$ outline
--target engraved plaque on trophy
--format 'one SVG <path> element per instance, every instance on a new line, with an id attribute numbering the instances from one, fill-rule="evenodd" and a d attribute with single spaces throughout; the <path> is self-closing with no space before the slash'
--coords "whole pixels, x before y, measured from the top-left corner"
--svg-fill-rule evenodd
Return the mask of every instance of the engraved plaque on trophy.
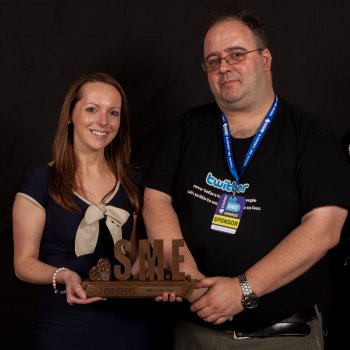
<path id="1" fill-rule="evenodd" d="M 92 268 L 89 273 L 89 280 L 86 280 L 81 284 L 88 297 L 100 296 L 106 298 L 154 298 L 165 293 L 174 293 L 179 297 L 187 298 L 191 295 L 198 281 L 192 279 L 184 273 L 179 271 L 179 264 L 184 260 L 182 255 L 179 254 L 179 248 L 184 245 L 184 240 L 172 240 L 172 272 L 166 272 L 164 266 L 164 261 L 163 240 L 155 240 L 152 251 L 148 240 L 139 240 L 139 258 L 140 270 L 138 276 L 132 276 L 131 271 L 131 261 L 123 252 L 131 252 L 131 242 L 122 239 L 118 241 L 115 247 L 115 257 L 122 265 L 115 265 L 113 269 L 114 275 L 114 280 L 112 277 L 112 267 L 109 259 L 103 258 L 98 261 L 97 265 Z"/>

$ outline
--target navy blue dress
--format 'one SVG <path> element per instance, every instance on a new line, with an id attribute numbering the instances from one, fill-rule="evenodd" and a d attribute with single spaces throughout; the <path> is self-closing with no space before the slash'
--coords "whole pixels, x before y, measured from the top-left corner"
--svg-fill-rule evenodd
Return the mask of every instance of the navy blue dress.
<path id="1" fill-rule="evenodd" d="M 37 321 L 35 331 L 35 349 L 39 350 L 72 349 L 96 349 L 135 350 L 154 349 L 152 342 L 152 320 L 150 316 L 154 310 L 155 301 L 151 299 L 132 299 L 112 298 L 86 305 L 69 305 L 66 300 L 66 295 L 54 294 L 52 285 L 44 285 L 39 301 Z M 90 203 L 79 196 L 74 196 L 81 211 L 68 212 L 55 204 L 48 194 L 48 186 L 49 164 L 27 175 L 19 193 L 25 194 L 46 210 L 46 221 L 41 243 L 40 254 L 40 260 L 57 267 L 65 267 L 75 271 L 84 279 L 88 278 L 89 271 L 101 257 L 110 258 L 113 267 L 117 262 L 114 257 L 114 243 L 103 218 L 99 223 L 99 235 L 96 250 L 92 253 L 77 257 L 74 251 L 76 231 Z M 130 215 L 127 221 L 122 228 L 123 238 L 129 239 L 132 233 L 133 223 L 132 209 L 126 193 L 122 187 L 117 188 L 108 200 L 108 204 L 128 211 Z"/>

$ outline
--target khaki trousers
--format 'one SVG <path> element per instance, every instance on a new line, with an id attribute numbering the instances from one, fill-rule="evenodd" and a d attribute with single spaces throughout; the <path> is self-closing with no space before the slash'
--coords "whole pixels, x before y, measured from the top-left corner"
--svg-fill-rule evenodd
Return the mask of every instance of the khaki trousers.
<path id="1" fill-rule="evenodd" d="M 174 350 L 199 350 L 203 349 L 208 350 L 324 350 L 324 345 L 322 327 L 322 319 L 321 315 L 317 310 L 318 318 L 313 320 L 308 323 L 311 329 L 310 334 L 305 336 L 283 336 L 260 338 L 236 339 L 223 331 L 219 331 L 204 327 L 185 320 L 177 320 L 175 327 Z"/>

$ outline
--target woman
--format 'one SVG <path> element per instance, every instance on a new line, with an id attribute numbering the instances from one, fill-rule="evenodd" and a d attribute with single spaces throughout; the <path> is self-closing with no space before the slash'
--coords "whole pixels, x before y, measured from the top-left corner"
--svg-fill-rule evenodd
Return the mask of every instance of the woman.
<path id="1" fill-rule="evenodd" d="M 89 271 L 102 257 L 109 258 L 114 266 L 114 244 L 120 239 L 135 240 L 135 221 L 140 207 L 137 177 L 129 165 L 130 152 L 129 119 L 127 100 L 122 87 L 110 76 L 103 73 L 88 73 L 79 77 L 69 88 L 63 105 L 53 147 L 53 161 L 28 175 L 15 199 L 13 210 L 14 256 L 15 271 L 18 278 L 29 283 L 44 285 L 40 301 L 35 336 L 35 349 L 76 349 L 80 346 L 85 349 L 152 349 L 149 325 L 147 305 L 144 301 L 132 299 L 113 299 L 103 300 L 99 297 L 87 297 L 80 283 L 88 277 Z M 97 216 L 95 222 L 87 222 L 84 217 L 87 210 Z"/>

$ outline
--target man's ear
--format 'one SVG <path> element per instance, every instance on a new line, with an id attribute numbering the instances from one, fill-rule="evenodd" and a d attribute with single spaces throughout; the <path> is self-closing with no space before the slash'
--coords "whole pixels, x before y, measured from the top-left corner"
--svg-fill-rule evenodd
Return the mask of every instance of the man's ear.
<path id="1" fill-rule="evenodd" d="M 261 55 L 263 59 L 265 70 L 271 70 L 272 60 L 272 56 L 270 51 L 268 51 L 270 50 L 266 48 L 262 51 Z"/>

